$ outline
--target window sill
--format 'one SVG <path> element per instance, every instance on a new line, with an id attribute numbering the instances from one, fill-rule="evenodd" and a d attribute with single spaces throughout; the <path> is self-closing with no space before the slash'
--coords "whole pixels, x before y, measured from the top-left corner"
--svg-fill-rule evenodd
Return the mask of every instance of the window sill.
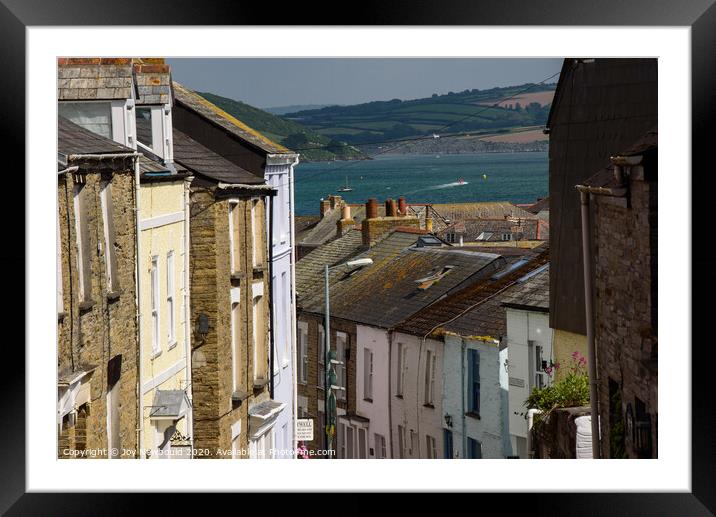
<path id="1" fill-rule="evenodd" d="M 264 388 L 269 382 L 270 381 L 266 378 L 258 378 L 253 380 L 253 387 L 254 391 L 260 390 Z"/>
<path id="2" fill-rule="evenodd" d="M 175 339 L 174 341 L 170 342 L 167 349 L 170 350 L 176 347 L 178 343 Z"/>
<path id="3" fill-rule="evenodd" d="M 153 360 L 160 356 L 162 354 L 162 350 L 160 348 L 159 350 L 153 351 L 150 357 L 151 360 Z"/>
<path id="4" fill-rule="evenodd" d="M 480 420 L 481 418 L 479 413 L 471 411 L 469 411 L 465 413 L 465 415 L 475 419 Z"/>
<path id="5" fill-rule="evenodd" d="M 433 409 L 436 407 L 431 403 L 426 403 L 422 405 L 424 406 L 422 407 Z"/>
<path id="6" fill-rule="evenodd" d="M 232 407 L 234 408 L 239 406 L 245 400 L 249 398 L 249 393 L 242 390 L 237 390 L 232 393 L 231 397 Z"/>
<path id="7" fill-rule="evenodd" d="M 113 290 L 115 291 L 111 291 L 107 292 L 106 297 L 108 302 L 112 302 L 118 300 L 119 300 L 121 294 L 121 290 Z"/>
<path id="8" fill-rule="evenodd" d="M 64 320 L 65 316 L 65 312 L 58 312 L 57 314 L 57 318 L 58 322 L 60 322 Z"/>
<path id="9" fill-rule="evenodd" d="M 371 398 L 365 398 L 364 396 L 363 401 L 366 402 L 373 404 L 371 403 L 373 403 L 373 399 Z"/>
<path id="10" fill-rule="evenodd" d="M 403 399 L 403 395 L 400 394 L 396 394 L 395 397 L 402 400 Z"/>
<path id="11" fill-rule="evenodd" d="M 232 280 L 240 280 L 246 278 L 246 277 L 245 273 L 241 272 L 232 272 L 230 276 Z"/>
<path id="12" fill-rule="evenodd" d="M 79 306 L 79 310 L 82 311 L 87 311 L 93 308 L 93 307 L 95 303 L 93 300 L 86 300 L 88 301 L 84 301 L 80 302 Z"/>

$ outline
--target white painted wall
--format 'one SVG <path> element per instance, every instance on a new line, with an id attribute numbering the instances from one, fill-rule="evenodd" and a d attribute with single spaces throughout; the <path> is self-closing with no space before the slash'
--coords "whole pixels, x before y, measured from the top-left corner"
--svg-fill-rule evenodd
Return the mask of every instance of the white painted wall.
<path id="1" fill-rule="evenodd" d="M 356 372 L 356 405 L 358 414 L 371 420 L 368 426 L 368 459 L 376 458 L 377 454 L 375 440 L 375 433 L 384 436 L 386 443 L 386 457 L 391 458 L 389 412 L 389 399 L 390 395 L 389 384 L 389 349 L 388 334 L 385 330 L 361 325 L 357 325 L 357 342 L 356 351 L 357 355 Z M 364 400 L 365 386 L 365 349 L 371 349 L 373 356 L 372 402 Z M 373 454 L 369 454 L 372 448 Z"/>
<path id="2" fill-rule="evenodd" d="M 294 444 L 296 380 L 294 370 L 295 366 L 296 340 L 294 299 L 293 286 L 294 282 L 293 243 L 293 159 L 279 158 L 275 159 L 269 158 L 265 173 L 267 183 L 277 189 L 277 194 L 271 201 L 273 231 L 272 250 L 272 298 L 274 345 L 274 367 L 273 371 L 274 389 L 274 400 L 286 403 L 286 407 L 278 417 L 275 427 L 275 442 L 277 449 L 294 449 Z M 269 227 L 267 223 L 267 241 Z"/>
<path id="3" fill-rule="evenodd" d="M 410 431 L 413 430 L 417 435 L 416 445 L 412 453 L 406 454 L 407 458 L 427 458 L 426 443 L 426 435 L 435 438 L 438 459 L 443 457 L 443 343 L 430 339 L 421 344 L 421 338 L 396 332 L 391 348 L 390 396 L 391 400 L 391 429 L 393 449 L 393 458 L 400 458 L 398 446 L 398 425 L 406 427 L 407 451 L 410 447 Z M 425 364 L 428 350 L 435 354 L 436 360 L 435 393 L 433 407 L 424 406 L 425 394 Z M 398 364 L 398 343 L 402 343 L 408 350 L 406 380 L 402 398 L 396 396 L 398 384 L 397 368 Z"/>
<path id="4" fill-rule="evenodd" d="M 499 350 L 499 343 L 447 335 L 445 339 L 444 354 L 444 369 L 443 412 L 452 417 L 453 451 L 454 458 L 467 458 L 467 438 L 475 439 L 482 445 L 482 458 L 503 458 L 511 454 L 507 425 L 507 398 L 504 360 L 507 354 Z M 477 350 L 480 356 L 480 407 L 479 418 L 466 414 L 468 410 L 468 349 Z M 443 427 L 447 427 L 443 420 Z"/>
<path id="5" fill-rule="evenodd" d="M 549 362 L 553 357 L 553 333 L 549 326 L 549 317 L 547 313 L 507 308 L 508 373 L 509 379 L 509 429 L 511 437 L 511 442 L 516 454 L 523 458 L 527 458 L 526 443 L 527 431 L 526 408 L 524 404 L 532 388 L 536 386 L 535 359 L 535 346 L 541 346 L 543 351 L 542 357 Z M 542 376 L 548 385 L 550 380 L 549 376 Z"/>

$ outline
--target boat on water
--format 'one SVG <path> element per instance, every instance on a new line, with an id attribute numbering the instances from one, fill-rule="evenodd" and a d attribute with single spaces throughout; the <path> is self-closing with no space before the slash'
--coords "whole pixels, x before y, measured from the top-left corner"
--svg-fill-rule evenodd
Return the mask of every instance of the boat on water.
<path id="1" fill-rule="evenodd" d="M 458 178 L 456 183 L 459 185 L 462 185 L 466 183 L 464 179 L 462 178 Z"/>
<path id="2" fill-rule="evenodd" d="M 349 187 L 348 182 L 348 178 L 346 175 L 346 181 L 344 186 L 338 189 L 338 192 L 352 192 L 353 190 L 353 188 Z"/>

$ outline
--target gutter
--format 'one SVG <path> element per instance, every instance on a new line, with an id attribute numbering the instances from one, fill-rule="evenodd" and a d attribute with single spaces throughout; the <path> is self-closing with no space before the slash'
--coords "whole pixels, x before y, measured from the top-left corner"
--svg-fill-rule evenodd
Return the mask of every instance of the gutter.
<path id="1" fill-rule="evenodd" d="M 72 154 L 67 156 L 67 161 L 84 160 L 102 160 L 107 159 L 128 158 L 137 157 L 141 156 L 141 153 L 135 152 L 127 152 L 123 153 L 116 153 L 94 154 Z"/>
<path id="2" fill-rule="evenodd" d="M 592 457 L 597 460 L 600 456 L 598 396 L 598 384 L 596 358 L 596 350 L 594 338 L 593 290 L 592 279 L 592 266 L 590 245 L 591 241 L 591 227 L 589 213 L 589 202 L 590 196 L 588 192 L 580 191 L 582 230 L 582 244 L 584 279 L 584 287 L 588 357 L 588 370 L 590 386 L 591 427 L 592 433 Z"/>

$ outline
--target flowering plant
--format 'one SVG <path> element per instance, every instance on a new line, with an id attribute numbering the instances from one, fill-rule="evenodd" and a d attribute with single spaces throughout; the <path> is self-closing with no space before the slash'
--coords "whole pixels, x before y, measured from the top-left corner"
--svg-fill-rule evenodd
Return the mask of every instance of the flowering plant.
<path id="1" fill-rule="evenodd" d="M 586 358 L 578 351 L 574 351 L 571 355 L 571 363 L 563 377 L 549 386 L 533 389 L 526 402 L 528 408 L 539 409 L 543 411 L 542 419 L 548 415 L 551 411 L 557 408 L 585 406 L 589 404 L 589 380 L 586 370 Z M 550 376 L 560 367 L 559 363 L 550 363 L 549 367 L 545 368 L 545 372 Z"/>

